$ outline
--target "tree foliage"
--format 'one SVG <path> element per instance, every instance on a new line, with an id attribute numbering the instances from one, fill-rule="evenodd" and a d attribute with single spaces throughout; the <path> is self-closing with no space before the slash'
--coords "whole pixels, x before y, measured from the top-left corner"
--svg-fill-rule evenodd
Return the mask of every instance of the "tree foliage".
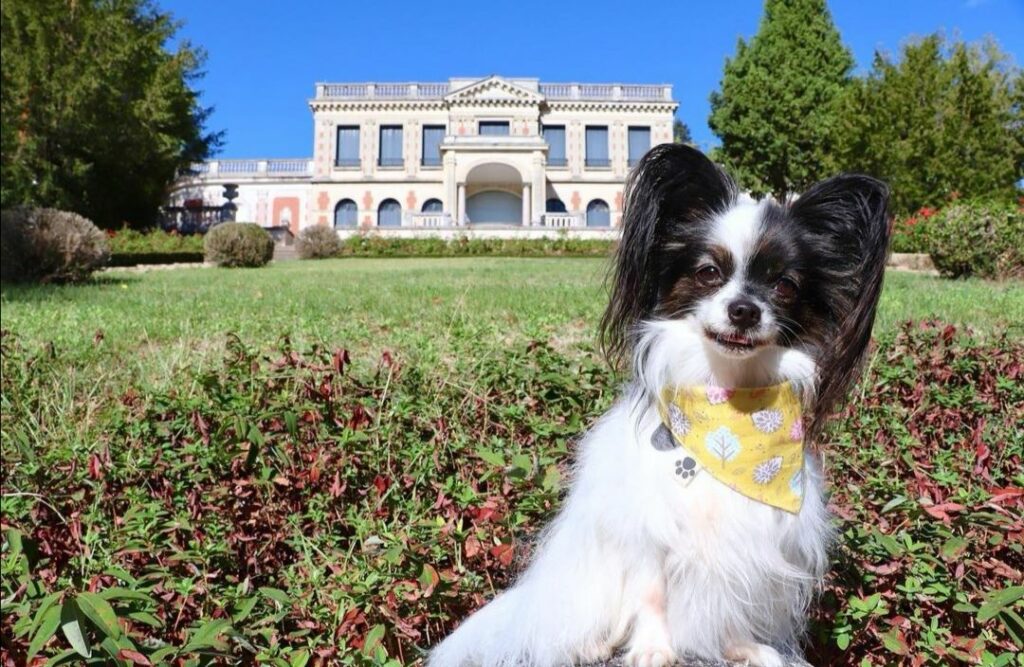
<path id="1" fill-rule="evenodd" d="M 673 121 L 673 142 L 675 143 L 693 145 L 693 139 L 688 125 L 683 121 L 677 118 Z"/>
<path id="2" fill-rule="evenodd" d="M 139 227 L 152 222 L 177 169 L 207 156 L 220 142 L 221 135 L 203 129 L 211 109 L 201 107 L 194 84 L 200 76 L 204 53 L 183 40 L 172 52 L 167 50 L 180 25 L 148 0 L 4 0 L 2 7 L 2 206 L 29 204 L 71 209 L 108 228 L 128 224 Z"/>
<path id="3" fill-rule="evenodd" d="M 906 213 L 924 206 L 938 206 L 953 196 L 1012 199 L 1024 171 L 1024 80 L 1020 70 L 1010 66 L 1008 59 L 991 40 L 973 46 L 959 41 L 950 43 L 938 34 L 905 44 L 898 60 L 876 52 L 871 73 L 851 85 L 839 111 L 842 125 L 839 161 L 843 169 L 871 173 L 891 183 L 895 209 Z"/>
<path id="4" fill-rule="evenodd" d="M 835 106 L 848 81 L 854 61 L 833 23 L 824 0 L 766 0 L 764 14 L 757 33 L 748 43 L 740 38 L 735 56 L 727 59 L 720 90 L 712 93 L 709 125 L 722 141 L 716 157 L 737 176 L 741 184 L 755 195 L 770 193 L 780 199 L 813 183 L 832 172 L 837 128 Z"/>

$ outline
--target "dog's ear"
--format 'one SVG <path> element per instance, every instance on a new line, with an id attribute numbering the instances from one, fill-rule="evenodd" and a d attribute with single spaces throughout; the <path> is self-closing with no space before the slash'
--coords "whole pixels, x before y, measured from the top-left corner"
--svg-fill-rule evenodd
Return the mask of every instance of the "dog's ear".
<path id="1" fill-rule="evenodd" d="M 673 238 L 673 230 L 711 218 L 715 213 L 726 210 L 736 199 L 736 186 L 730 177 L 697 149 L 679 144 L 663 144 L 653 148 L 641 159 L 628 178 L 625 187 L 622 235 L 614 259 L 610 300 L 601 322 L 601 344 L 609 359 L 615 364 L 632 345 L 636 325 L 655 310 L 663 271 L 662 250 L 664 240 Z"/>
<path id="2" fill-rule="evenodd" d="M 814 249 L 816 278 L 824 287 L 834 334 L 826 342 L 819 364 L 817 400 L 808 429 L 811 439 L 819 434 L 826 420 L 857 380 L 868 348 L 883 281 L 888 252 L 891 222 L 888 209 L 889 191 L 884 183 L 868 176 L 848 174 L 821 181 L 802 194 L 791 206 L 791 216 L 803 229 Z"/>

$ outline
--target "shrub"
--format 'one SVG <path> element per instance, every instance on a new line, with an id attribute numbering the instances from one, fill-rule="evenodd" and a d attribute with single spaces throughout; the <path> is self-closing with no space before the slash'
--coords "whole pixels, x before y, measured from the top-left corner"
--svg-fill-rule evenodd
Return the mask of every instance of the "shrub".
<path id="1" fill-rule="evenodd" d="M 107 263 L 110 257 L 110 249 L 105 235 L 89 220 L 75 213 L 47 208 L 14 208 L 0 213 L 0 276 L 5 281 L 73 282 L 87 279 L 93 271 Z"/>
<path id="2" fill-rule="evenodd" d="M 343 255 L 366 257 L 437 257 L 470 256 L 540 257 L 555 256 L 604 257 L 609 255 L 614 245 L 614 241 L 594 239 L 574 239 L 563 236 L 553 238 L 523 239 L 470 238 L 463 236 L 448 240 L 436 237 L 416 238 L 391 238 L 372 235 L 360 235 L 347 238 L 341 251 Z"/>
<path id="3" fill-rule="evenodd" d="M 299 234 L 296 241 L 296 249 L 300 259 L 319 259 L 335 257 L 339 254 L 342 248 L 342 243 L 335 231 L 329 227 L 318 225 L 304 228 Z"/>
<path id="4" fill-rule="evenodd" d="M 929 245 L 927 234 L 929 222 L 937 213 L 936 209 L 928 207 L 923 207 L 914 214 L 894 221 L 892 234 L 891 249 L 893 253 L 929 253 Z"/>
<path id="5" fill-rule="evenodd" d="M 203 236 L 198 234 L 184 235 L 173 231 L 167 232 L 157 229 L 144 232 L 125 228 L 121 230 L 107 232 L 111 248 L 110 266 L 124 266 L 202 262 L 204 257 Z"/>
<path id="6" fill-rule="evenodd" d="M 226 267 L 258 267 L 267 264 L 272 258 L 274 246 L 272 238 L 262 227 L 253 223 L 223 223 L 212 228 L 206 235 L 204 241 L 205 260 Z"/>
<path id="7" fill-rule="evenodd" d="M 928 221 L 925 233 L 932 260 L 942 274 L 952 277 L 975 276 L 985 278 L 1001 278 L 1024 277 L 1024 212 L 1018 205 L 999 202 L 964 201 L 949 205 Z"/>

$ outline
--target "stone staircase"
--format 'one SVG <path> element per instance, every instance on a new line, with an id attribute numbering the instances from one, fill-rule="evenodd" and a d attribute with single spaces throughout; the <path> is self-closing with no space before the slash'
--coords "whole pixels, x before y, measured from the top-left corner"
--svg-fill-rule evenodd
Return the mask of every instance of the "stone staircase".
<path id="1" fill-rule="evenodd" d="M 273 261 L 283 261 L 298 260 L 298 255 L 294 244 L 276 243 L 274 247 Z"/>

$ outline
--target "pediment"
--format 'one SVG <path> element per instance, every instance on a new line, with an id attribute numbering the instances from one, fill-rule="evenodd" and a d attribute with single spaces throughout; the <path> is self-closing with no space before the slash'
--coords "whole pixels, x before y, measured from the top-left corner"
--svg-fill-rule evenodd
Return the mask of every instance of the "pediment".
<path id="1" fill-rule="evenodd" d="M 492 76 L 460 88 L 447 95 L 445 99 L 450 102 L 500 101 L 525 103 L 538 103 L 544 100 L 543 96 L 534 91 L 511 82 L 499 76 Z"/>

